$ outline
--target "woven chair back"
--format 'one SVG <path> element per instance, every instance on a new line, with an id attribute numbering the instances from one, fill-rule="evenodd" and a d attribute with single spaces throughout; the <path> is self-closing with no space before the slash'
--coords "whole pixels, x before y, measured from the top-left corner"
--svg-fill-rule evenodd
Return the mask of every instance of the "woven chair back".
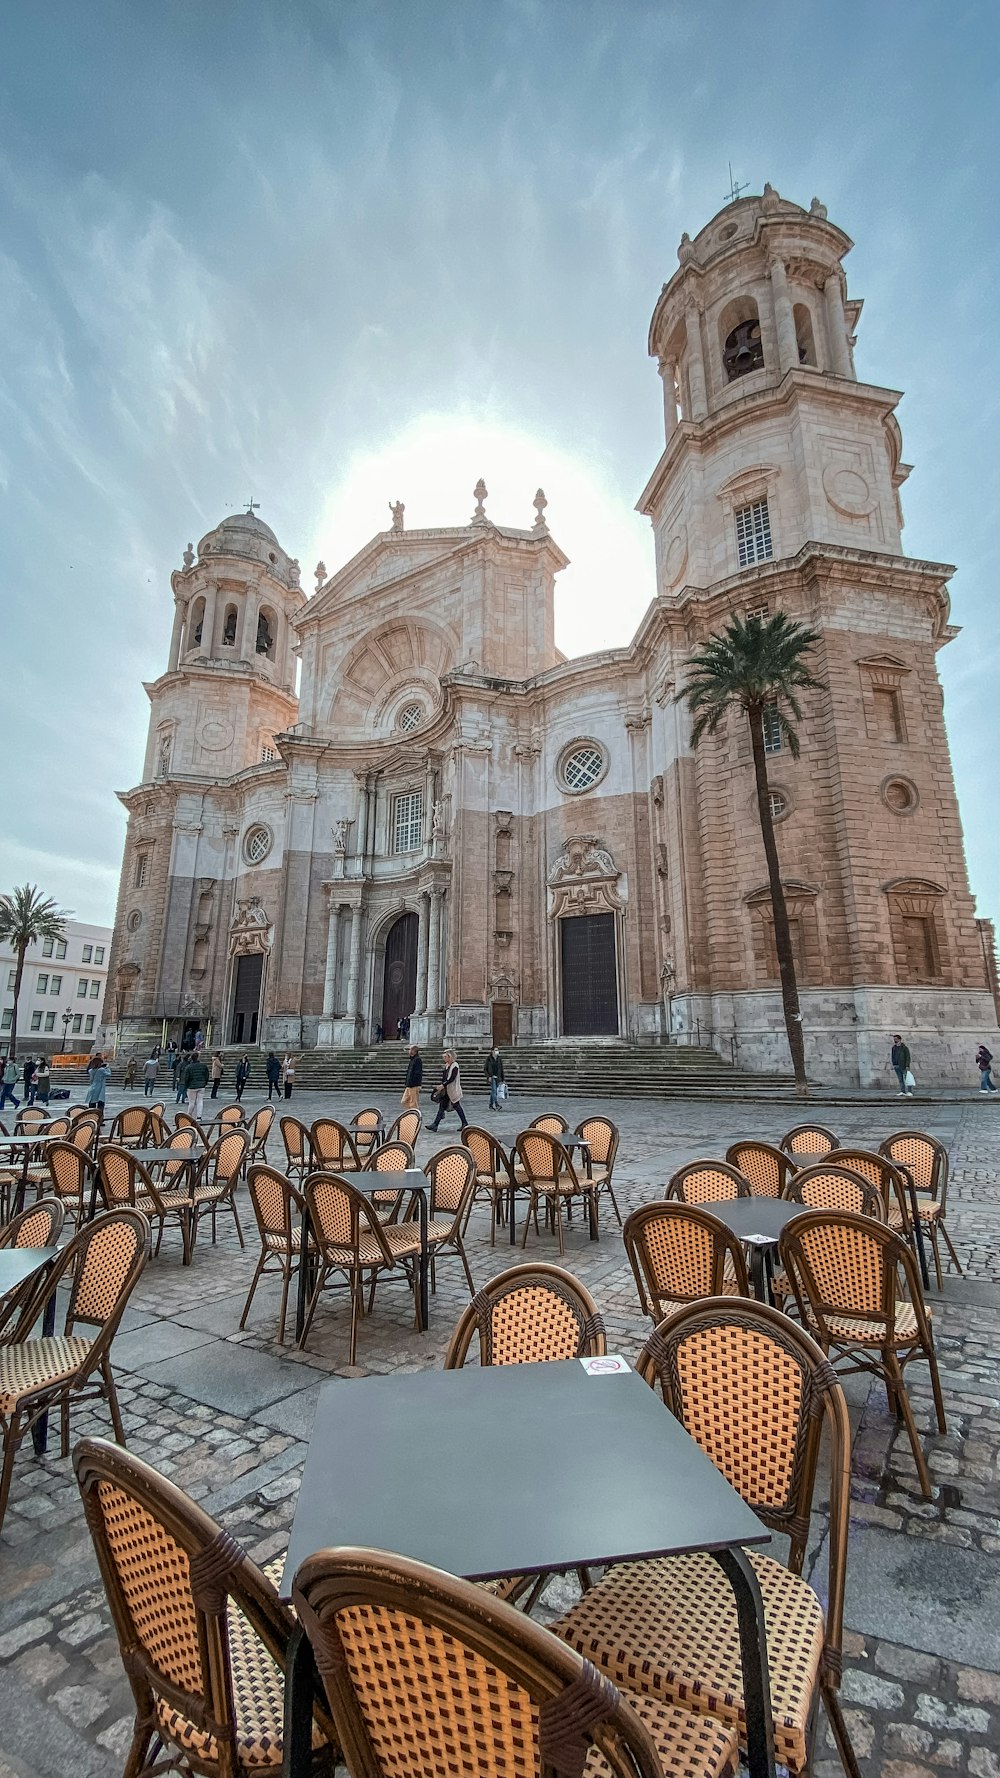
<path id="1" fill-rule="evenodd" d="M 445 1215 L 453 1217 L 464 1209 L 475 1182 L 475 1163 L 468 1148 L 455 1146 L 441 1151 L 432 1157 L 425 1169 L 430 1182 L 429 1214 L 432 1219 Z"/>
<path id="2" fill-rule="evenodd" d="M 896 1165 L 905 1168 L 909 1172 L 918 1191 L 940 1200 L 943 1210 L 946 1202 L 948 1179 L 948 1153 L 943 1144 L 931 1136 L 918 1132 L 906 1131 L 890 1136 L 880 1146 L 880 1152 Z"/>
<path id="3" fill-rule="evenodd" d="M 103 1198 L 108 1208 L 124 1205 L 135 1205 L 136 1164 L 132 1155 L 126 1148 L 110 1144 L 103 1145 L 98 1158 L 98 1172 Z"/>
<path id="4" fill-rule="evenodd" d="M 443 1365 L 447 1369 L 464 1367 L 474 1336 L 478 1335 L 480 1364 L 501 1365 L 565 1360 L 584 1356 L 601 1356 L 607 1351 L 603 1321 L 593 1297 L 581 1282 L 564 1269 L 540 1262 L 516 1266 L 500 1274 L 475 1295 L 455 1327 Z"/>
<path id="5" fill-rule="evenodd" d="M 263 1152 L 265 1146 L 274 1122 L 275 1112 L 274 1105 L 266 1104 L 259 1107 L 248 1122 L 247 1129 L 252 1155 L 255 1157 Z"/>
<path id="6" fill-rule="evenodd" d="M 305 1164 L 309 1150 L 309 1128 L 293 1116 L 289 1115 L 281 1118 L 279 1126 L 286 1155 L 287 1165 L 299 1167 Z"/>
<path id="7" fill-rule="evenodd" d="M 358 1170 L 359 1158 L 349 1130 L 341 1123 L 334 1119 L 320 1118 L 313 1123 L 310 1132 L 312 1163 L 316 1168 L 335 1172 L 339 1170 Z"/>
<path id="8" fill-rule="evenodd" d="M 148 1121 L 148 1114 L 145 1106 L 131 1106 L 119 1111 L 113 1119 L 108 1135 L 108 1140 L 119 1145 L 139 1144 L 144 1138 Z"/>
<path id="9" fill-rule="evenodd" d="M 304 1195 L 315 1240 L 322 1256 L 332 1263 L 342 1263 L 345 1253 L 357 1256 L 362 1238 L 371 1237 L 382 1262 L 391 1266 L 393 1260 L 377 1217 L 367 1199 L 345 1179 L 329 1173 L 311 1173 L 305 1184 Z"/>
<path id="10" fill-rule="evenodd" d="M 63 1142 L 57 1141 L 46 1146 L 45 1160 L 56 1196 L 62 1200 L 75 1200 L 82 1203 L 83 1193 L 92 1176 L 92 1165 L 86 1152 L 72 1141 Z"/>
<path id="11" fill-rule="evenodd" d="M 46 1135 L 51 1136 L 68 1137 L 71 1127 L 71 1121 L 66 1115 L 51 1119 L 46 1125 L 45 1130 Z"/>
<path id="12" fill-rule="evenodd" d="M 532 1120 L 528 1128 L 540 1130 L 551 1135 L 558 1137 L 566 1133 L 569 1129 L 569 1121 L 559 1114 L 549 1113 L 540 1115 Z"/>
<path id="13" fill-rule="evenodd" d="M 387 1140 L 399 1140 L 405 1142 L 414 1149 L 422 1126 L 422 1115 L 418 1109 L 405 1109 L 394 1121 L 387 1132 Z"/>
<path id="14" fill-rule="evenodd" d="M 299 1569 L 293 1584 L 293 1605 L 315 1648 L 329 1706 L 348 1769 L 367 1778 L 398 1778 L 417 1772 L 504 1778 L 583 1771 L 584 1761 L 613 1778 L 662 1778 L 662 1768 L 649 1734 L 610 1681 L 528 1617 L 467 1582 L 382 1551 L 340 1550 L 312 1557 Z"/>
<path id="15" fill-rule="evenodd" d="M 727 1162 L 711 1160 L 696 1160 L 686 1164 L 675 1172 L 667 1187 L 666 1196 L 695 1206 L 720 1201 L 730 1201 L 751 1195 L 749 1183 L 738 1170 Z"/>
<path id="16" fill-rule="evenodd" d="M 87 1155 L 92 1155 L 97 1145 L 99 1126 L 99 1119 L 87 1114 L 74 1120 L 68 1138 L 69 1142 Z"/>
<path id="17" fill-rule="evenodd" d="M 844 1211 L 817 1211 L 806 1213 L 785 1226 L 779 1248 L 806 1324 L 815 1323 L 822 1339 L 827 1337 L 829 1320 L 847 1318 L 870 1325 L 872 1336 L 893 1334 L 901 1282 L 905 1280 L 918 1320 L 923 1316 L 922 1295 L 911 1250 L 885 1224 Z"/>
<path id="18" fill-rule="evenodd" d="M 259 1162 L 249 1168 L 247 1179 L 248 1190 L 257 1224 L 262 1237 L 271 1234 L 288 1241 L 301 1212 L 301 1199 L 284 1175 L 274 1168 Z"/>
<path id="19" fill-rule="evenodd" d="M 140 1212 L 131 1208 L 118 1208 L 84 1225 L 64 1254 L 72 1256 L 73 1281 L 66 1313 L 66 1333 L 79 1323 L 100 1326 L 108 1333 L 114 1330 L 143 1268 L 149 1249 L 149 1223 Z"/>
<path id="20" fill-rule="evenodd" d="M 759 1196 L 782 1197 L 787 1179 L 795 1171 L 795 1163 L 791 1157 L 780 1149 L 761 1141 L 746 1140 L 732 1144 L 726 1152 L 726 1161 L 740 1172 L 750 1185 L 751 1193 Z"/>
<path id="21" fill-rule="evenodd" d="M 531 1126 L 516 1137 L 514 1148 L 516 1155 L 531 1185 L 552 1186 L 562 1178 L 575 1177 L 569 1155 L 556 1135 Z"/>
<path id="22" fill-rule="evenodd" d="M 620 1140 L 620 1132 L 617 1125 L 607 1117 L 595 1115 L 586 1118 L 576 1125 L 575 1133 L 589 1143 L 591 1160 L 594 1164 L 608 1168 L 609 1174 L 614 1165 Z"/>
<path id="23" fill-rule="evenodd" d="M 392 1173 L 414 1168 L 415 1160 L 412 1147 L 405 1142 L 393 1140 L 385 1143 L 372 1153 L 365 1162 L 364 1172 Z"/>
<path id="24" fill-rule="evenodd" d="M 168 1145 L 173 1132 L 164 1117 L 162 1111 L 156 1109 L 147 1111 L 147 1127 L 144 1145 L 162 1147 Z"/>
<path id="25" fill-rule="evenodd" d="M 749 1292 L 745 1260 L 741 1244 L 710 1212 L 679 1201 L 644 1204 L 629 1216 L 623 1228 L 623 1240 L 636 1282 L 642 1310 L 657 1321 L 679 1303 L 691 1302 L 724 1293 L 727 1258 L 731 1277 L 741 1296 Z"/>
<path id="26" fill-rule="evenodd" d="M 867 1180 L 878 1192 L 883 1208 L 880 1220 L 886 1220 L 894 1200 L 898 1203 L 903 1213 L 904 1222 L 908 1227 L 909 1215 L 905 1176 L 888 1158 L 875 1152 L 860 1148 L 843 1148 L 836 1151 L 835 1162 L 837 1170 L 844 1169 Z"/>
<path id="27" fill-rule="evenodd" d="M 791 1538 L 790 1567 L 800 1573 L 807 1540 L 823 1423 L 830 1433 L 830 1563 L 827 1637 L 840 1647 L 848 1515 L 850 1434 L 844 1392 L 819 1344 L 785 1315 L 751 1299 L 717 1298 L 679 1310 L 654 1331 L 637 1359 L 636 1369 L 652 1387 L 658 1385 L 668 1408 L 768 1527 Z"/>
<path id="28" fill-rule="evenodd" d="M 47 1114 L 41 1107 L 27 1107 L 20 1111 L 15 1122 L 15 1134 L 22 1135 L 29 1135 L 34 1134 L 47 1122 Z"/>
<path id="29" fill-rule="evenodd" d="M 782 1150 L 794 1158 L 805 1157 L 823 1158 L 830 1150 L 839 1146 L 839 1140 L 836 1135 L 824 1127 L 817 1124 L 802 1124 L 791 1129 L 782 1137 L 779 1145 Z"/>
<path id="30" fill-rule="evenodd" d="M 363 1131 L 376 1132 L 382 1120 L 382 1113 L 380 1108 L 374 1107 L 364 1107 L 356 1113 L 350 1121 L 361 1126 Z"/>
<path id="31" fill-rule="evenodd" d="M 879 1188 L 859 1171 L 839 1164 L 839 1150 L 838 1165 L 833 1166 L 821 1163 L 804 1168 L 790 1179 L 785 1194 L 786 1200 L 802 1203 L 806 1208 L 840 1210 L 884 1222 L 886 1218 L 884 1202 Z"/>
<path id="32" fill-rule="evenodd" d="M 245 1159 L 248 1143 L 246 1132 L 243 1128 L 232 1128 L 226 1130 L 213 1145 L 206 1157 L 206 1168 L 215 1186 L 228 1186 L 236 1182 Z"/>
<path id="33" fill-rule="evenodd" d="M 191 1127 L 182 1127 L 171 1132 L 164 1146 L 180 1155 L 187 1155 L 201 1148 L 198 1132 Z M 183 1160 L 166 1160 L 163 1169 L 163 1181 L 171 1181 L 179 1176 L 183 1177 L 188 1171 Z"/>
<path id="34" fill-rule="evenodd" d="M 174 1126 L 176 1130 L 190 1130 L 194 1133 L 203 1149 L 208 1150 L 209 1140 L 201 1124 L 190 1114 L 183 1110 L 179 1110 L 175 1113 Z"/>
<path id="35" fill-rule="evenodd" d="M 232 1103 L 225 1106 L 218 1115 L 219 1125 L 232 1125 L 243 1126 L 246 1122 L 245 1114 L 242 1106 L 237 1103 Z"/>
<path id="36" fill-rule="evenodd" d="M 65 1213 L 63 1205 L 56 1199 L 41 1199 L 33 1206 L 22 1211 L 0 1230 L 0 1248 L 39 1248 L 57 1245 L 64 1225 Z"/>
<path id="37" fill-rule="evenodd" d="M 461 1142 L 471 1153 L 477 1173 L 497 1185 L 506 1186 L 509 1182 L 509 1173 L 503 1147 L 488 1130 L 469 1124 L 461 1132 Z"/>
<path id="38" fill-rule="evenodd" d="M 281 1605 L 270 1582 L 229 1535 L 180 1490 L 139 1459 L 106 1441 L 84 1438 L 74 1449 L 74 1465 L 112 1616 L 137 1706 L 137 1718 L 166 1728 L 167 1752 L 172 1739 L 195 1754 L 197 1770 L 229 1775 L 246 1770 L 236 1743 L 237 1703 L 233 1685 L 234 1639 L 258 1638 L 274 1662 L 256 1660 L 253 1697 L 240 1699 L 262 1725 L 272 1722 L 271 1746 L 256 1746 L 261 1765 L 275 1771 L 274 1751 L 280 1752 L 283 1670 L 292 1626 L 291 1614 Z"/>

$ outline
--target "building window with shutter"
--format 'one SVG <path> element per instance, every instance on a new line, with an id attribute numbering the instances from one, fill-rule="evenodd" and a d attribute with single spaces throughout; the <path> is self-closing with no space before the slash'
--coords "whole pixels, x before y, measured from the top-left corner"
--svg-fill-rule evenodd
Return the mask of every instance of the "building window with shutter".
<path id="1" fill-rule="evenodd" d="M 392 799 L 391 812 L 391 850 L 395 855 L 419 849 L 423 842 L 423 794 L 419 791 L 398 794 Z"/>
<path id="2" fill-rule="evenodd" d="M 781 751 L 782 747 L 782 733 L 776 700 L 770 700 L 764 704 L 762 711 L 762 723 L 764 751 L 771 754 Z"/>
<path id="3" fill-rule="evenodd" d="M 142 889 L 148 880 L 149 856 L 148 849 L 143 849 L 136 853 L 133 883 L 134 889 Z"/>
<path id="4" fill-rule="evenodd" d="M 764 497 L 736 510 L 734 515 L 736 531 L 738 562 L 740 567 L 747 567 L 773 558 L 773 548 L 768 503 Z"/>

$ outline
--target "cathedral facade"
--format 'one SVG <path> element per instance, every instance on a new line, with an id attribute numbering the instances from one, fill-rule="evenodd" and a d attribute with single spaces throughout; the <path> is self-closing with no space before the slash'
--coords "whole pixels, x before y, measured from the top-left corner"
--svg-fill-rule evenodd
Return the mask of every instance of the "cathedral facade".
<path id="1" fill-rule="evenodd" d="M 967 876 L 935 655 L 951 637 L 947 566 L 902 554 L 900 488 L 906 476 L 894 391 L 857 380 L 852 350 L 862 302 L 848 294 L 842 262 L 852 244 L 816 199 L 806 211 L 770 189 L 724 208 L 680 253 L 653 312 L 648 343 L 663 382 L 665 449 L 638 504 L 654 529 L 657 595 L 628 646 L 567 660 L 554 643 L 554 583 L 566 560 L 548 527 L 542 491 L 523 529 L 488 514 L 482 481 L 467 524 L 414 530 L 397 504 L 389 527 L 306 598 L 297 565 L 253 510 L 219 523 L 173 573 L 174 619 L 167 671 L 147 687 L 152 713 L 141 784 L 122 795 L 129 819 L 104 1019 L 135 1043 L 211 1022 L 211 1041 L 279 1049 L 367 1044 L 408 1018 L 411 1040 L 473 1044 L 587 1040 L 710 1043 L 746 1069 L 787 1069 L 773 928 L 746 722 L 735 717 L 692 751 L 689 718 L 676 699 L 690 654 L 734 614 L 785 612 L 821 634 L 813 669 L 824 687 L 805 698 L 799 759 L 791 758 L 776 722 L 766 727 L 771 797 L 797 964 L 809 1074 L 821 1081 L 885 1085 L 892 1032 L 906 1033 L 923 1082 L 968 1079 L 973 1049 L 996 1025 Z"/>

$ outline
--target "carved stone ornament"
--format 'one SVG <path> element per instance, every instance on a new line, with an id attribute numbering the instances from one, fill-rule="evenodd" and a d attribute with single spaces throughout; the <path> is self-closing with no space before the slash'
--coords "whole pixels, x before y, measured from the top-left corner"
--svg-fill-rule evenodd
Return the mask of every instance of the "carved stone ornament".
<path id="1" fill-rule="evenodd" d="M 513 871 L 500 869 L 493 872 L 493 885 L 495 894 L 509 894 L 512 888 L 514 877 Z"/>
<path id="2" fill-rule="evenodd" d="M 659 876 L 665 879 L 669 877 L 669 860 L 668 847 L 661 842 L 656 844 L 655 850 L 656 854 L 656 869 Z"/>
<path id="3" fill-rule="evenodd" d="M 569 914 L 619 912 L 625 908 L 627 897 L 627 887 L 613 857 L 596 836 L 579 836 L 567 840 L 549 873 L 549 917 L 554 919 Z"/>
<path id="4" fill-rule="evenodd" d="M 272 924 L 259 897 L 254 896 L 237 902 L 237 908 L 230 930 L 230 956 L 268 952 L 271 946 Z"/>
<path id="5" fill-rule="evenodd" d="M 513 811 L 497 809 L 494 813 L 494 820 L 497 833 L 510 834 L 512 825 Z"/>
<path id="6" fill-rule="evenodd" d="M 658 807 L 662 807 L 664 802 L 664 783 L 662 775 L 655 775 L 651 781 L 651 794 L 654 805 Z"/>

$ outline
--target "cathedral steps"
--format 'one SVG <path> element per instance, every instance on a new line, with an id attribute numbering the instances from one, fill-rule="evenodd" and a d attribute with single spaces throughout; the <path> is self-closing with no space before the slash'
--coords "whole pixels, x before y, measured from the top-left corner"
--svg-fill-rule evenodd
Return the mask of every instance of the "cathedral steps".
<path id="1" fill-rule="evenodd" d="M 550 1094 L 554 1097 L 603 1098 L 609 1097 L 648 1098 L 723 1096 L 757 1097 L 771 1093 L 786 1094 L 792 1085 L 791 1074 L 751 1074 L 731 1067 L 709 1048 L 649 1045 L 564 1043 L 514 1046 L 502 1052 L 510 1093 Z M 389 1042 L 369 1048 L 302 1050 L 296 1055 L 296 1088 L 358 1093 L 359 1102 L 401 1091 L 405 1073 L 407 1045 Z M 465 1098 L 486 1096 L 485 1048 L 462 1047 L 459 1057 Z M 437 1045 L 422 1049 L 425 1087 L 433 1084 L 441 1072 L 442 1047 Z M 251 1051 L 255 1080 L 263 1069 L 264 1053 Z M 233 1069 L 241 1051 L 232 1047 L 225 1052 L 227 1069 Z"/>

